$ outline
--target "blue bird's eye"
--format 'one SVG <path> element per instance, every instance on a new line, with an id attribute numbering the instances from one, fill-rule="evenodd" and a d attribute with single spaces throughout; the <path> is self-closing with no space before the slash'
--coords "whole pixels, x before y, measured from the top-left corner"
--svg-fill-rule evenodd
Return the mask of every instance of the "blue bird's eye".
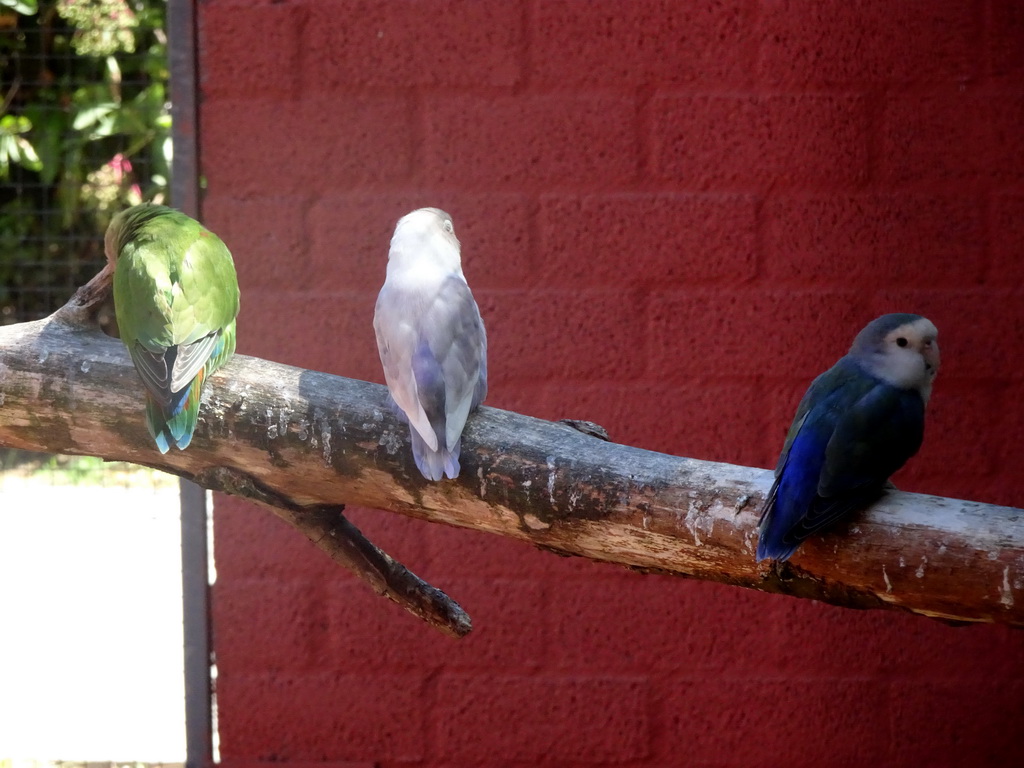
<path id="1" fill-rule="evenodd" d="M 896 340 L 897 345 L 902 348 L 908 346 L 908 340 L 903 337 L 898 337 Z"/>

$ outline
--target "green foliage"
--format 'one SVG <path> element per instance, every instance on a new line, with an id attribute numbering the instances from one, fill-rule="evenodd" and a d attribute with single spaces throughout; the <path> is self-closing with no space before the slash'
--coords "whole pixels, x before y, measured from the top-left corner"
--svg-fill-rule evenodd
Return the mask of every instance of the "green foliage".
<path id="1" fill-rule="evenodd" d="M 125 462 L 109 462 L 98 457 L 54 455 L 7 448 L 0 451 L 0 492 L 4 491 L 3 485 L 17 479 L 34 480 L 49 486 L 62 485 L 120 487 L 174 488 L 178 483 L 178 478 L 160 471 Z M 4 768 L 5 761 L 0 758 L 0 768 Z M 117 765 L 124 766 L 129 764 L 119 763 Z"/>
<path id="2" fill-rule="evenodd" d="M 25 135 L 31 131 L 32 123 L 27 117 L 5 114 L 0 119 L 0 177 L 5 178 L 10 175 L 10 164 L 16 164 L 33 171 L 42 171 L 42 163 L 35 149 Z"/>
<path id="3" fill-rule="evenodd" d="M 131 53 L 135 51 L 135 38 L 134 31 L 138 26 L 138 20 L 125 0 L 58 0 L 57 5 L 58 13 L 76 28 L 71 41 L 77 53 L 84 56 L 109 56 L 121 51 Z"/>
<path id="4" fill-rule="evenodd" d="M 75 287 L 86 281 L 102 265 L 102 233 L 115 211 L 144 200 L 166 201 L 171 155 L 164 0 L 0 0 L 0 222 L 0 320 L 10 322 L 44 315 L 66 300 Z"/>

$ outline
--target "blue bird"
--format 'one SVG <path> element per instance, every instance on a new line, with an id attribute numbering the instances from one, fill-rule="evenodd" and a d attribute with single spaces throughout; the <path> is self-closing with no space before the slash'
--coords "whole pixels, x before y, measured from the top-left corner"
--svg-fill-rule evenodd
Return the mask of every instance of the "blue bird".
<path id="1" fill-rule="evenodd" d="M 917 452 L 923 440 L 925 409 L 940 362 L 936 327 L 928 319 L 914 314 L 886 314 L 872 321 L 856 337 L 847 355 L 813 381 L 798 407 L 775 471 L 775 479 L 760 516 L 757 559 L 787 560 L 805 539 L 843 517 L 872 503 L 883 491 L 889 477 Z"/>

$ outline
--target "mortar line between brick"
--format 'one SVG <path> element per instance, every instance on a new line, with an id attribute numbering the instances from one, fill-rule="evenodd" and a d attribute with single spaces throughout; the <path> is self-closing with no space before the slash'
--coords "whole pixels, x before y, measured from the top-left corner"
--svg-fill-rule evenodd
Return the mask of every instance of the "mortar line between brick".
<path id="1" fill-rule="evenodd" d="M 991 41 L 993 30 L 993 12 L 991 0 L 975 0 L 973 17 L 974 27 L 973 48 L 972 52 L 973 76 L 979 82 L 991 81 L 995 79 L 994 61 L 991 55 L 992 48 Z"/>
<path id="2" fill-rule="evenodd" d="M 994 278 L 994 261 L 993 234 L 995 227 L 994 216 L 995 206 L 994 202 L 995 192 L 990 186 L 979 196 L 983 267 L 981 271 L 981 280 L 983 285 L 991 285 Z"/>
<path id="3" fill-rule="evenodd" d="M 415 186 L 424 176 L 424 168 L 426 161 L 426 148 L 428 132 L 424 95 L 420 87 L 412 87 L 406 93 L 408 116 L 410 128 L 410 151 L 408 173 L 408 181 Z"/>
<path id="4" fill-rule="evenodd" d="M 531 86 L 533 64 L 532 60 L 533 36 L 533 29 L 534 21 L 537 16 L 535 5 L 536 0 L 526 0 L 522 5 L 520 50 L 519 48 L 520 68 L 519 77 L 513 90 L 526 91 Z"/>
<path id="5" fill-rule="evenodd" d="M 424 761 L 432 761 L 442 759 L 439 748 L 439 725 L 436 721 L 436 714 L 439 710 L 438 691 L 441 677 L 444 671 L 443 667 L 438 666 L 428 671 L 423 680 L 422 686 L 424 719 L 423 738 L 423 753 L 420 758 Z"/>
<path id="6" fill-rule="evenodd" d="M 526 212 L 525 223 L 527 242 L 527 265 L 533 280 L 519 287 L 526 289 L 535 289 L 542 286 L 538 285 L 537 278 L 540 273 L 540 265 L 545 257 L 539 252 L 542 246 L 540 232 L 540 211 L 541 205 L 539 193 L 534 192 L 526 197 L 525 202 Z"/>
<path id="7" fill-rule="evenodd" d="M 312 262 L 314 249 L 311 234 L 312 229 L 311 222 L 316 201 L 313 197 L 302 195 L 299 199 L 299 212 L 302 224 L 302 246 L 301 253 L 295 255 L 308 269 Z M 308 274 L 304 275 L 305 279 L 301 281 L 300 288 L 305 290 L 311 287 Z"/>
<path id="8" fill-rule="evenodd" d="M 750 93 L 760 94 L 771 90 L 762 71 L 762 55 L 764 44 L 764 34 L 763 23 L 766 15 L 763 11 L 762 4 L 756 0 L 749 0 L 746 11 L 749 18 L 749 24 L 753 39 L 747 44 L 751 48 L 749 67 L 747 78 Z"/>
<path id="9" fill-rule="evenodd" d="M 307 63 L 309 55 L 308 46 L 301 43 L 306 40 L 309 23 L 309 9 L 305 6 L 299 6 L 291 11 L 296 14 L 296 20 L 294 30 L 295 37 L 294 42 L 297 49 L 294 60 L 295 71 L 291 73 L 292 91 L 292 101 L 300 99 L 306 94 L 306 87 L 305 76 L 307 72 Z"/>
<path id="10" fill-rule="evenodd" d="M 654 165 L 651 144 L 652 125 L 651 114 L 651 103 L 655 90 L 653 86 L 647 85 L 641 85 L 636 90 L 634 100 L 635 100 L 634 139 L 637 153 L 636 186 L 640 186 L 652 178 Z"/>
<path id="11" fill-rule="evenodd" d="M 754 203 L 754 274 L 750 283 L 759 284 L 765 280 L 767 254 L 766 249 L 766 215 L 765 210 L 771 198 L 775 185 L 774 181 L 766 188 L 753 193 Z"/>
<path id="12" fill-rule="evenodd" d="M 882 122 L 884 114 L 886 95 L 884 91 L 873 87 L 864 93 L 865 110 L 866 172 L 864 187 L 870 189 L 879 184 L 881 153 Z"/>

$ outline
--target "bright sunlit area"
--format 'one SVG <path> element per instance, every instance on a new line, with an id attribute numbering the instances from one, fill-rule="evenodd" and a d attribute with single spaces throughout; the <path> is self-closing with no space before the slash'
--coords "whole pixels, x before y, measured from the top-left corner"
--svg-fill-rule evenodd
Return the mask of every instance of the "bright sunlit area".
<path id="1" fill-rule="evenodd" d="M 179 486 L 177 479 L 153 471 L 86 458 L 30 456 L 0 450 L 0 768 L 35 768 L 54 763 L 182 763 L 185 747 Z M 0 0 L 0 77 L 3 105 L 0 140 L 0 324 L 17 323 L 49 316 L 105 264 L 103 234 L 115 212 L 144 200 L 165 202 L 170 194 L 171 129 L 165 0 Z M 101 312 L 100 323 L 109 328 L 110 320 Z"/>
<path id="2" fill-rule="evenodd" d="M 88 458 L 36 457 L 16 462 L 0 474 L 0 767 L 18 768 L 56 762 L 183 763 L 185 747 L 179 485 L 176 478 L 150 470 Z"/>

